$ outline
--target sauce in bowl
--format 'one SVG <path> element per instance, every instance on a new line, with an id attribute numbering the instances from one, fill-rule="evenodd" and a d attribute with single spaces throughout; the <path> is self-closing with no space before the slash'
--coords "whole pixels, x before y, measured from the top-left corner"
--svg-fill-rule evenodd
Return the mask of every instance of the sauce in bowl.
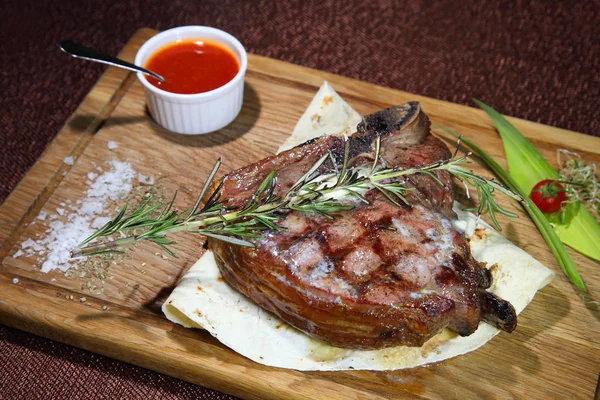
<path id="1" fill-rule="evenodd" d="M 194 94 L 207 92 L 219 88 L 233 79 L 240 70 L 240 64 L 235 55 L 226 47 L 218 43 L 200 39 L 193 39 L 189 40 L 181 40 L 165 46 L 150 55 L 144 67 L 162 76 L 166 81 L 161 82 L 150 76 L 146 76 L 148 82 L 160 89 L 173 93 L 182 94 Z"/>

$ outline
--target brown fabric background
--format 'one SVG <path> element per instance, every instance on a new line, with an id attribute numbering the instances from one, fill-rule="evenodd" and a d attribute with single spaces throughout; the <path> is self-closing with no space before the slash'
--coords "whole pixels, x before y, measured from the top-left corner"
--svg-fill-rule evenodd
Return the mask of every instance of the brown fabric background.
<path id="1" fill-rule="evenodd" d="M 596 1 L 557 1 L 545 0 L 515 1 L 452 0 L 372 1 L 245 1 L 151 0 L 147 1 L 5 0 L 0 3 L 0 140 L 0 201 L 4 200 L 50 142 L 104 70 L 104 66 L 68 58 L 58 50 L 57 43 L 60 38 L 70 38 L 109 53 L 117 53 L 137 29 L 146 26 L 161 30 L 187 24 L 209 25 L 224 29 L 240 39 L 248 51 L 423 95 L 465 104 L 474 96 L 507 114 L 600 137 L 600 3 Z M 152 372 L 5 327 L 0 326 L 0 398 L 111 399 L 115 398 L 166 399 L 223 399 L 231 397 Z"/>

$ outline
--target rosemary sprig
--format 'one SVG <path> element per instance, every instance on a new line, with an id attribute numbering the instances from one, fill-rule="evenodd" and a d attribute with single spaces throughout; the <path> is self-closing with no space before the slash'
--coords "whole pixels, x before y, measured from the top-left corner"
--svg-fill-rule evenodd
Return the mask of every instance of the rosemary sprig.
<path id="1" fill-rule="evenodd" d="M 475 211 L 480 215 L 488 214 L 496 229 L 502 231 L 501 227 L 496 218 L 496 212 L 510 217 L 516 218 L 517 214 L 508 211 L 500 207 L 493 198 L 495 189 L 510 197 L 520 202 L 524 201 L 523 197 L 514 192 L 505 186 L 497 182 L 477 175 L 465 168 L 458 165 L 451 165 L 449 172 L 460 181 L 476 188 L 479 202 L 479 206 L 474 208 L 464 209 L 467 211 Z M 468 192 L 468 186 L 466 185 Z"/>
<path id="2" fill-rule="evenodd" d="M 167 233 L 186 231 L 243 246 L 254 246 L 248 239 L 261 238 L 260 232 L 266 230 L 277 231 L 283 229 L 276 222 L 289 210 L 320 214 L 328 218 L 334 218 L 334 214 L 352 210 L 356 201 L 368 203 L 365 194 L 370 190 L 377 190 L 397 206 L 411 206 L 404 195 L 415 188 L 406 185 L 403 177 L 418 173 L 428 175 L 441 185 L 442 181 L 436 176 L 435 171 L 446 171 L 461 181 L 475 187 L 480 198 L 479 214 L 489 214 L 495 226 L 500 229 L 496 216 L 496 212 L 513 217 L 516 215 L 501 208 L 494 200 L 494 191 L 499 191 L 518 201 L 524 200 L 520 196 L 497 182 L 479 176 L 462 166 L 467 162 L 469 154 L 457 158 L 457 152 L 449 159 L 407 169 L 379 167 L 380 155 L 380 141 L 376 140 L 374 164 L 369 168 L 363 166 L 349 167 L 349 142 L 345 146 L 343 163 L 339 167 L 331 153 L 324 155 L 279 199 L 274 195 L 277 179 L 275 172 L 268 174 L 247 203 L 243 207 L 235 209 L 225 206 L 219 199 L 222 183 L 212 192 L 202 209 L 200 205 L 221 163 L 220 159 L 216 162 L 193 207 L 183 212 L 173 210 L 174 198 L 156 218 L 151 215 L 161 207 L 149 199 L 126 217 L 127 206 L 123 207 L 117 216 L 80 244 L 72 253 L 73 257 L 121 250 L 126 247 L 144 240 L 153 242 L 175 256 L 168 246 L 176 243 L 165 238 Z M 111 236 L 143 228 L 143 233 L 134 234 L 110 241 Z M 103 237 L 108 239 L 103 242 L 86 246 L 91 241 Z M 325 164 L 328 159 L 333 167 L 327 168 Z"/>
<path id="3" fill-rule="evenodd" d="M 514 193 L 520 193 L 523 199 L 521 203 L 524 209 L 529 215 L 534 223 L 549 246 L 561 269 L 573 284 L 584 291 L 587 291 L 586 286 L 574 263 L 563 245 L 544 215 L 532 201 L 527 197 L 526 192 L 521 189 L 513 177 L 506 171 L 490 156 L 483 150 L 467 139 L 463 139 L 466 145 L 478 155 L 502 181 L 506 183 Z M 447 128 L 439 127 L 444 131 L 460 139 L 462 136 L 455 132 Z"/>

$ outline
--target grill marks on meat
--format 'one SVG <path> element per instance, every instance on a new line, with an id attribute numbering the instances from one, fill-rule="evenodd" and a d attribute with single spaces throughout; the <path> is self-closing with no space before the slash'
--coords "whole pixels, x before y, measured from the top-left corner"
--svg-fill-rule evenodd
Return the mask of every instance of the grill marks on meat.
<path id="1" fill-rule="evenodd" d="M 370 204 L 357 203 L 354 210 L 335 215 L 335 220 L 293 211 L 283 216 L 279 223 L 285 230 L 278 232 L 265 232 L 261 239 L 254 241 L 255 249 L 208 239 L 225 281 L 258 304 L 309 335 L 340 347 L 372 349 L 398 345 L 419 346 L 446 326 L 463 335 L 473 334 L 482 318 L 507 332 L 516 327 L 516 314 L 509 303 L 484 290 L 492 284 L 489 272 L 471 256 L 468 242 L 452 227 L 451 220 L 455 216 L 451 208 L 453 201 L 449 174 L 440 171 L 437 175 L 444 185 L 440 185 L 427 175 L 411 175 L 404 183 L 414 188 L 406 197 L 413 207 L 397 207 L 375 190 L 366 194 Z M 449 151 L 441 141 L 429 134 L 429 122 L 417 103 L 407 103 L 365 117 L 357 128 L 357 133 L 348 139 L 351 165 L 372 164 L 376 137 L 381 137 L 381 166 L 405 168 L 425 164 L 450 157 Z M 321 137 L 283 153 L 230 173 L 224 177 L 221 197 L 227 206 L 243 206 L 270 171 L 275 170 L 277 174 L 276 195 L 281 196 L 323 155 L 329 150 L 341 164 L 344 152 L 344 139 L 337 137 Z"/>

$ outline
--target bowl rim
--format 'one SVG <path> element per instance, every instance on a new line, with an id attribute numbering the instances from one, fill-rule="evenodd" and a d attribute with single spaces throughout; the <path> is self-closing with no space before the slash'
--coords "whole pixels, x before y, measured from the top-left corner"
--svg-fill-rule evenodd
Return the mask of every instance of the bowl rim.
<path id="1" fill-rule="evenodd" d="M 173 93 L 159 88 L 151 84 L 146 78 L 145 74 L 138 72 L 136 73 L 137 77 L 146 89 L 160 96 L 175 100 L 198 100 L 221 96 L 229 91 L 239 84 L 239 80 L 243 80 L 247 67 L 247 52 L 243 46 L 237 38 L 225 31 L 213 27 L 198 25 L 188 25 L 169 29 L 161 32 L 148 39 L 139 49 L 136 54 L 134 64 L 143 67 L 142 62 L 142 55 L 148 52 L 148 56 L 167 44 L 158 45 L 156 44 L 160 39 L 170 35 L 179 34 L 184 36 L 193 33 L 190 38 L 196 35 L 201 39 L 201 34 L 209 32 L 215 34 L 219 38 L 210 40 L 218 43 L 232 45 L 240 56 L 240 68 L 238 72 L 232 79 L 222 86 L 206 92 L 191 94 L 185 94 Z"/>

